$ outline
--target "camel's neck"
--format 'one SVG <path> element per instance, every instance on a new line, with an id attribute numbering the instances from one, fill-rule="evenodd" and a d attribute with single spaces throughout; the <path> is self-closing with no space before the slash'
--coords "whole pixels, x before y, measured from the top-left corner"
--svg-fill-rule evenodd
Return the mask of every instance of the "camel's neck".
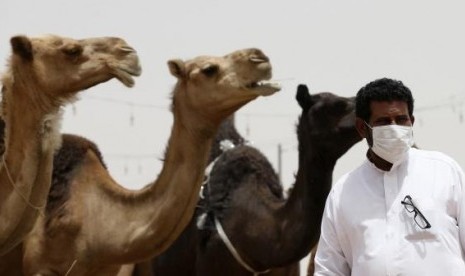
<path id="1" fill-rule="evenodd" d="M 295 237 L 293 241 L 288 242 L 289 246 L 298 247 L 292 249 L 294 253 L 299 255 L 304 256 L 309 252 L 311 246 L 318 240 L 321 220 L 326 198 L 331 188 L 332 182 L 332 175 L 337 159 L 327 151 L 321 149 L 311 144 L 314 142 L 307 131 L 302 129 L 299 135 L 299 161 L 296 181 L 288 200 L 280 213 L 281 219 L 286 228 L 286 232 L 289 237 Z M 295 256 L 288 256 L 291 258 Z"/>
<path id="2" fill-rule="evenodd" d="M 132 262 L 142 258 L 146 258 L 162 252 L 176 239 L 193 216 L 194 208 L 197 203 L 199 191 L 204 177 L 204 172 L 216 128 L 203 127 L 199 129 L 200 124 L 192 121 L 186 123 L 180 115 L 174 110 L 174 122 L 162 170 L 155 182 L 143 191 L 135 193 L 122 204 L 111 204 L 108 208 L 108 216 L 111 216 L 112 224 L 128 226 L 119 228 L 117 234 L 110 229 L 113 238 L 109 241 L 107 234 L 102 232 L 102 227 L 94 225 L 98 229 L 90 230 L 99 233 L 99 245 L 106 241 L 111 242 L 108 246 L 117 249 L 104 254 L 103 258 L 110 258 L 112 262 L 123 263 Z M 115 201 L 114 196 L 108 200 Z M 116 211 L 123 215 L 115 215 Z"/>
<path id="3" fill-rule="evenodd" d="M 177 207 L 182 207 L 178 204 L 186 205 L 184 208 L 179 208 L 179 215 L 184 215 L 186 206 L 192 206 L 196 204 L 199 189 L 204 176 L 204 172 L 214 135 L 214 131 L 208 131 L 204 132 L 196 130 L 189 129 L 175 117 L 174 123 L 169 141 L 165 158 L 162 170 L 158 178 L 150 188 L 148 193 L 150 194 L 153 202 L 163 202 L 171 207 L 176 206 L 176 210 L 172 210 L 169 212 L 159 212 L 164 217 L 160 217 L 158 221 L 170 221 L 174 212 L 178 211 Z"/>
<path id="4" fill-rule="evenodd" d="M 302 213 L 307 219 L 314 220 L 315 225 L 319 223 L 319 219 L 317 217 L 321 215 L 323 211 L 326 198 L 331 188 L 333 171 L 337 160 L 332 157 L 327 155 L 328 152 L 319 150 L 318 148 L 311 145 L 311 141 L 307 140 L 306 142 L 302 141 L 299 142 L 299 160 L 298 169 L 294 186 L 287 202 L 286 207 L 292 212 Z"/>
<path id="5" fill-rule="evenodd" d="M 39 112 L 35 107 L 37 103 L 27 96 L 36 93 L 43 93 L 43 91 L 29 91 L 27 86 L 21 82 L 21 78 L 17 76 L 18 82 L 5 89 L 3 95 L 3 102 L 5 126 L 5 135 L 4 140 L 5 146 L 4 159 L 0 160 L 2 164 L 0 172 L 0 254 L 14 245 L 29 231 L 38 214 L 31 206 L 44 206 L 50 183 L 52 162 L 49 157 L 53 155 L 53 147 L 48 147 L 44 139 L 46 132 L 43 126 L 47 114 Z M 38 173 L 47 171 L 47 177 L 41 177 Z M 42 164 L 45 160 L 49 164 Z"/>

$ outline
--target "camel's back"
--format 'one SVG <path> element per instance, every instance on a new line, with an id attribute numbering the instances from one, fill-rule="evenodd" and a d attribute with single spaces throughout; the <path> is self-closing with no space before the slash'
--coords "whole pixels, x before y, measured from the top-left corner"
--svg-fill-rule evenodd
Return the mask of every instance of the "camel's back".
<path id="1" fill-rule="evenodd" d="M 200 213 L 208 213 L 205 227 L 214 229 L 214 226 L 211 215 L 213 214 L 217 217 L 221 218 L 230 207 L 233 200 L 234 195 L 244 189 L 250 189 L 250 191 L 259 191 L 266 192 L 270 197 L 280 201 L 284 199 L 283 188 L 271 164 L 268 160 L 260 151 L 253 147 L 246 145 L 240 145 L 223 153 L 218 159 L 213 167 L 209 177 L 208 183 L 203 189 L 204 199 L 199 201 Z"/>
<path id="2" fill-rule="evenodd" d="M 222 190 L 233 190 L 243 183 L 245 178 L 252 176 L 256 179 L 257 184 L 262 185 L 267 185 L 275 196 L 282 197 L 282 187 L 276 174 L 269 160 L 257 149 L 251 146 L 245 145 L 240 145 L 223 153 L 215 164 L 211 173 L 209 185 L 210 185 L 212 195 L 228 192 Z"/>

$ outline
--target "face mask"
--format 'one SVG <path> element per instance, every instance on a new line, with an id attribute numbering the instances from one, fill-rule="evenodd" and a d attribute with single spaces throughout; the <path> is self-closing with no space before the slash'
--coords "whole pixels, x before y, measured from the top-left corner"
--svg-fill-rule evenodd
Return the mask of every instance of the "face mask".
<path id="1" fill-rule="evenodd" d="M 393 164 L 398 161 L 403 157 L 413 144 L 413 131 L 411 126 L 390 125 L 371 127 L 366 123 L 369 128 L 372 129 L 372 134 L 373 142 L 372 149 L 375 154 L 387 161 Z"/>

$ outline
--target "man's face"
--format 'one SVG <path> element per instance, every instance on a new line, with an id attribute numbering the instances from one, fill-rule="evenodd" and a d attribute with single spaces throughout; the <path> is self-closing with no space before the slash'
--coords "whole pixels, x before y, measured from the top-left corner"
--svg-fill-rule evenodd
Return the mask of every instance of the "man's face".
<path id="1" fill-rule="evenodd" d="M 409 117 L 408 107 L 407 103 L 403 101 L 374 101 L 370 103 L 371 115 L 367 123 L 372 127 L 388 125 L 393 124 L 405 126 L 412 126 L 414 122 L 414 117 Z M 362 138 L 367 138 L 367 141 L 370 147 L 372 146 L 372 135 L 371 130 L 365 123 L 362 118 L 356 118 L 356 127 L 358 131 Z"/>

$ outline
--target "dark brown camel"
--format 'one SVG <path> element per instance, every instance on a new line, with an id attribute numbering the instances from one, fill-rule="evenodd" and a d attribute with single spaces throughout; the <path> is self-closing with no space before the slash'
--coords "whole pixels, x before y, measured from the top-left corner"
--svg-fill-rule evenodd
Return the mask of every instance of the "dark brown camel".
<path id="1" fill-rule="evenodd" d="M 147 263 L 136 265 L 134 275 L 155 275 L 160 276 L 173 275 L 254 275 L 234 258 L 218 234 L 214 219 L 220 221 L 225 232 L 240 257 L 249 267 L 258 272 L 270 271 L 262 275 L 299 275 L 298 261 L 306 255 L 319 239 L 320 224 L 326 197 L 331 187 L 333 170 L 337 160 L 351 147 L 361 139 L 354 127 L 355 118 L 353 98 L 340 97 L 330 93 L 310 95 L 306 86 L 299 85 L 296 97 L 302 111 L 297 127 L 299 146 L 299 166 L 295 183 L 288 199 L 284 199 L 282 186 L 266 157 L 253 147 L 240 144 L 243 140 L 236 131 L 231 121 L 224 125 L 216 140 L 215 149 L 219 149 L 219 141 L 225 138 L 232 140 L 237 146 L 220 155 L 220 151 L 212 152 L 211 159 L 219 156 L 211 172 L 209 181 L 203 192 L 205 199 L 200 201 L 195 216 L 179 238 L 169 249 L 152 261 L 151 265 L 152 274 L 147 273 Z"/>

